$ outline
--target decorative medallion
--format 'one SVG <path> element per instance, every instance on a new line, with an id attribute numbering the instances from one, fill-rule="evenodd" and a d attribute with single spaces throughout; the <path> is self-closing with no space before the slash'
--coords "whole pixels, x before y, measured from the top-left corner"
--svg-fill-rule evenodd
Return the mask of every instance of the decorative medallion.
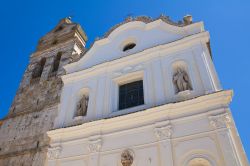
<path id="1" fill-rule="evenodd" d="M 128 150 L 124 150 L 121 155 L 121 164 L 124 166 L 131 166 L 133 162 L 134 158 L 134 152 L 133 154 L 132 150 L 126 149 Z"/>

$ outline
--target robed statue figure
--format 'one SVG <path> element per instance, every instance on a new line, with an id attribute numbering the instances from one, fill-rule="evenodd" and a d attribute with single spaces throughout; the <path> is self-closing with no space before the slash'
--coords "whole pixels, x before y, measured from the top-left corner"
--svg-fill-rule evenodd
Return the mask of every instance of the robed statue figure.
<path id="1" fill-rule="evenodd" d="M 77 106 L 76 117 L 81 116 L 86 116 L 88 107 L 89 97 L 87 95 L 83 95 Z"/>
<path id="2" fill-rule="evenodd" d="M 191 84 L 187 73 L 186 72 L 186 71 L 180 68 L 177 68 L 176 72 L 173 77 L 173 82 L 175 86 L 176 90 L 176 94 L 177 93 L 188 90 L 192 90 Z"/>

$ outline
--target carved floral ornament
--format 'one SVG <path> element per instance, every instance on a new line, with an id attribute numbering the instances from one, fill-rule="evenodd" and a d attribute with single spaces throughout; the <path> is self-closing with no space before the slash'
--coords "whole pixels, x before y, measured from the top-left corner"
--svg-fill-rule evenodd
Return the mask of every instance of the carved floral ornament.
<path id="1" fill-rule="evenodd" d="M 143 69 L 143 65 L 139 64 L 139 65 L 132 66 L 128 66 L 118 71 L 114 72 L 114 76 L 121 76 L 121 75 L 133 72 L 138 71 Z"/>
<path id="2" fill-rule="evenodd" d="M 62 150 L 62 147 L 60 146 L 55 146 L 57 147 L 52 147 L 48 149 L 48 153 L 47 154 L 49 159 L 57 159 L 59 156 Z"/>
<path id="3" fill-rule="evenodd" d="M 210 116 L 209 118 L 210 124 L 214 129 L 225 128 L 229 128 L 230 126 L 231 120 L 230 116 L 226 113 L 227 114 L 221 114 L 213 116 Z"/>
<path id="4" fill-rule="evenodd" d="M 156 137 L 160 140 L 165 139 L 170 139 L 173 132 L 172 127 L 172 125 L 166 125 L 168 126 L 161 127 L 157 127 L 154 129 Z"/>
<path id="5" fill-rule="evenodd" d="M 133 164 L 134 158 L 134 154 L 132 150 L 128 149 L 127 149 L 123 151 L 121 155 L 121 162 L 122 166 L 131 166 Z"/>

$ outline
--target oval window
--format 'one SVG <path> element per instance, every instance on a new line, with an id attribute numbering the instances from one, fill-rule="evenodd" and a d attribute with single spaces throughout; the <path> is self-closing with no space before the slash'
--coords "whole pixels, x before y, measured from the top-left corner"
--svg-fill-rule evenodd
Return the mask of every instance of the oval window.
<path id="1" fill-rule="evenodd" d="M 136 45 L 135 43 L 130 43 L 126 45 L 123 49 L 124 53 L 125 52 L 134 48 Z"/>

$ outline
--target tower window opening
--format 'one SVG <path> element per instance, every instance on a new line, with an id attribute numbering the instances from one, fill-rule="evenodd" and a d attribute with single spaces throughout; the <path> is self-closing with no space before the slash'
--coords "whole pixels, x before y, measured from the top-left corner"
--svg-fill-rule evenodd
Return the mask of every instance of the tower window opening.
<path id="1" fill-rule="evenodd" d="M 59 26 L 55 31 L 55 32 L 59 32 L 59 31 L 63 30 L 63 26 Z"/>
<path id="2" fill-rule="evenodd" d="M 32 77 L 33 79 L 41 77 L 43 70 L 44 67 L 46 62 L 46 58 L 42 58 L 40 62 L 36 64 L 36 66 L 34 70 L 33 69 Z"/>
<path id="3" fill-rule="evenodd" d="M 52 43 L 52 45 L 56 45 L 58 42 L 59 41 L 55 39 Z"/>
<path id="4" fill-rule="evenodd" d="M 123 52 L 125 52 L 134 48 L 136 45 L 135 43 L 130 43 L 126 45 L 125 45 L 123 49 Z"/>
<path id="5" fill-rule="evenodd" d="M 52 72 L 56 72 L 57 71 L 59 67 L 62 54 L 62 52 L 59 52 L 56 56 L 54 60 L 53 67 L 53 68 Z"/>

